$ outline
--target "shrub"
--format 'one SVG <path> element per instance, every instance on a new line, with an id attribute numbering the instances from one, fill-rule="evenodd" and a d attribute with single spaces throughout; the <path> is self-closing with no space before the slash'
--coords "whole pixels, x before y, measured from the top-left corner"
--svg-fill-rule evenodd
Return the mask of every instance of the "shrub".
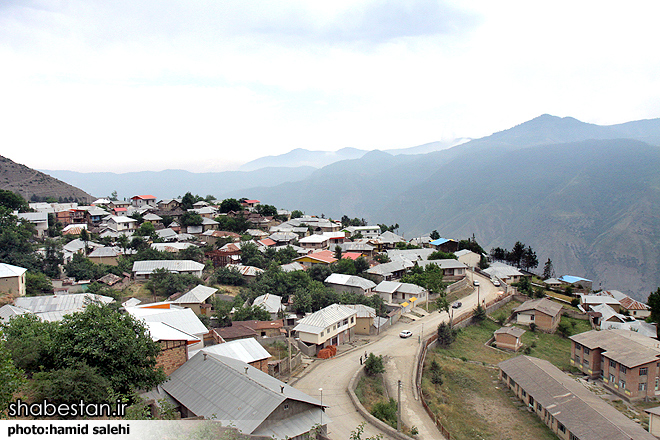
<path id="1" fill-rule="evenodd" d="M 382 356 L 377 356 L 372 353 L 370 353 L 365 362 L 365 370 L 368 376 L 373 376 L 386 372 L 383 364 Z"/>
<path id="2" fill-rule="evenodd" d="M 385 422 L 396 429 L 397 421 L 397 403 L 394 398 L 390 398 L 388 402 L 382 401 L 376 403 L 373 407 L 371 413 L 373 416 Z"/>

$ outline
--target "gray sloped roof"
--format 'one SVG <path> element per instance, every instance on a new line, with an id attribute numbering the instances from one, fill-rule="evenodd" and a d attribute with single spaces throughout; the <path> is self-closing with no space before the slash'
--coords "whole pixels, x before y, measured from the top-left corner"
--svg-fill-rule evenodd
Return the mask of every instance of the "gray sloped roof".
<path id="1" fill-rule="evenodd" d="M 521 337 L 525 332 L 525 330 L 517 327 L 503 327 L 493 332 L 496 334 L 506 334 L 511 335 L 517 338 Z"/>
<path id="2" fill-rule="evenodd" d="M 201 285 L 198 285 L 180 297 L 172 301 L 177 304 L 187 303 L 188 304 L 198 303 L 202 303 L 217 291 L 218 289 Z"/>
<path id="3" fill-rule="evenodd" d="M 555 302 L 551 300 L 546 298 L 541 298 L 543 299 L 529 300 L 527 301 L 513 310 L 516 313 L 531 310 L 536 310 L 553 317 L 558 315 L 562 309 L 562 305 Z"/>
<path id="4" fill-rule="evenodd" d="M 417 262 L 418 265 L 424 267 L 430 264 L 434 264 L 443 269 L 454 269 L 467 268 L 467 265 L 457 260 L 453 259 L 438 259 L 436 260 L 422 260 Z"/>
<path id="5" fill-rule="evenodd" d="M 270 353 L 254 338 L 245 338 L 206 347 L 200 350 L 207 353 L 227 357 L 249 363 L 265 359 L 271 357 Z M 190 351 L 190 357 L 194 356 L 199 350 Z"/>
<path id="6" fill-rule="evenodd" d="M 300 401 L 321 407 L 319 401 L 265 373 L 241 361 L 222 356 L 201 352 L 194 356 L 170 376 L 169 380 L 161 386 L 164 390 L 196 415 L 216 419 L 225 425 L 232 424 L 244 433 L 251 435 L 281 403 L 288 399 Z"/>
<path id="7" fill-rule="evenodd" d="M 0 278 L 13 277 L 20 276 L 27 271 L 27 269 L 20 267 L 4 263 L 0 263 Z"/>
<path id="8" fill-rule="evenodd" d="M 137 307 L 125 307 L 127 312 L 137 319 L 141 319 L 145 322 L 161 322 L 169 325 L 176 329 L 189 334 L 196 335 L 207 334 L 208 330 L 191 309 L 187 308 L 156 309 Z"/>
<path id="9" fill-rule="evenodd" d="M 356 315 L 356 311 L 344 305 L 333 304 L 301 319 L 293 330 L 296 331 L 302 331 L 310 333 L 317 333 L 334 324 L 353 315 Z"/>
<path id="10" fill-rule="evenodd" d="M 382 281 L 373 289 L 377 292 L 390 293 L 390 294 L 396 292 L 398 288 L 401 284 L 400 282 L 388 281 Z"/>
<path id="11" fill-rule="evenodd" d="M 632 421 L 582 385 L 562 372 L 556 367 L 547 361 L 527 356 L 518 356 L 502 362 L 497 366 L 516 382 L 531 396 L 546 409 L 573 434 L 581 440 L 651 440 L 655 438 L 638 424 Z"/>
<path id="12" fill-rule="evenodd" d="M 93 258 L 112 257 L 116 257 L 120 255 L 120 253 L 117 248 L 113 247 L 98 247 L 87 256 Z"/>
<path id="13" fill-rule="evenodd" d="M 252 305 L 254 306 L 258 306 L 270 313 L 275 313 L 279 312 L 282 308 L 282 297 L 275 295 L 267 293 L 267 294 L 262 295 L 255 298 Z"/>
<path id="14" fill-rule="evenodd" d="M 333 273 L 325 279 L 324 283 L 353 287 L 358 287 L 366 290 L 374 288 L 376 285 L 374 282 L 358 276 Z"/>
<path id="15" fill-rule="evenodd" d="M 133 265 L 132 271 L 139 273 L 151 273 L 157 269 L 165 269 L 171 272 L 192 271 L 203 271 L 204 265 L 191 260 L 144 260 L 142 261 L 135 261 Z"/>
<path id="16" fill-rule="evenodd" d="M 0 307 L 0 323 L 8 323 L 10 319 L 14 316 L 22 315 L 23 314 L 30 313 L 29 311 L 24 309 L 20 307 L 13 306 L 9 304 Z"/>
<path id="17" fill-rule="evenodd" d="M 379 275 L 388 275 L 394 272 L 399 271 L 413 267 L 414 265 L 411 261 L 404 259 L 394 261 L 377 265 L 367 270 L 367 273 Z"/>
<path id="18" fill-rule="evenodd" d="M 627 330 L 612 329 L 599 331 L 593 330 L 571 336 L 570 339 L 591 349 L 600 348 L 603 350 L 603 355 L 630 368 L 649 362 L 657 361 L 660 357 L 660 344 L 656 339 L 650 338 L 633 331 Z"/>
<path id="19" fill-rule="evenodd" d="M 61 312 L 72 313 L 78 311 L 82 311 L 89 303 L 98 303 L 107 304 L 114 301 L 113 298 L 101 295 L 95 295 L 88 293 L 83 293 L 79 294 L 63 294 L 42 296 L 30 297 L 20 297 L 15 300 L 15 306 L 22 308 L 36 314 L 52 312 Z"/>

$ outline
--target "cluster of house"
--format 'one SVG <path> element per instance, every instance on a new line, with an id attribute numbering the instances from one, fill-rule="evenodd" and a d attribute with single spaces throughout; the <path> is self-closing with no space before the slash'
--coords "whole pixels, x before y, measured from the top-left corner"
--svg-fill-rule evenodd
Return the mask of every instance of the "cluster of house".
<path id="1" fill-rule="evenodd" d="M 583 373 L 588 380 L 599 381 L 608 392 L 630 401 L 660 397 L 660 343 L 656 338 L 655 325 L 642 321 L 650 312 L 647 306 L 618 291 L 603 291 L 596 294 L 581 293 L 579 308 L 586 312 L 594 330 L 570 336 L 571 343 L 570 364 Z M 648 432 L 615 409 L 592 391 L 545 360 L 527 356 L 517 356 L 499 364 L 500 378 L 514 394 L 526 404 L 559 438 L 568 440 L 627 439 L 651 439 L 660 435 L 660 407 L 646 410 L 651 420 Z M 512 311 L 511 323 L 526 326 L 534 325 L 536 330 L 553 333 L 561 320 L 563 305 L 547 298 L 526 301 Z M 521 339 L 526 330 L 519 326 L 509 325 L 496 330 L 494 337 L 495 345 L 499 348 L 516 351 L 523 346 Z"/>
<path id="2" fill-rule="evenodd" d="M 283 338 L 286 333 L 286 320 L 237 322 L 227 329 L 252 328 L 252 333 L 222 338 L 223 329 L 208 329 L 197 316 L 209 308 L 208 301 L 218 290 L 201 285 L 169 301 L 144 304 L 133 297 L 122 304 L 124 311 L 143 323 L 150 336 L 161 347 L 156 366 L 162 367 L 168 377 L 168 381 L 151 390 L 146 391 L 141 395 L 157 407 L 163 398 L 180 412 L 183 417 L 201 417 L 217 420 L 226 425 L 231 425 L 247 435 L 280 439 L 291 438 L 302 438 L 318 425 L 325 429 L 330 419 L 323 414 L 325 407 L 317 399 L 293 388 L 271 375 L 272 356 L 262 345 L 270 336 Z M 91 303 L 107 304 L 115 300 L 105 296 L 82 293 L 18 298 L 11 304 L 0 307 L 0 323 L 7 323 L 14 316 L 30 313 L 45 321 L 59 321 L 66 315 L 81 311 Z M 306 322 L 320 323 L 318 316 L 340 319 L 342 327 L 334 330 L 335 340 L 351 339 L 359 319 L 360 308 L 354 310 L 347 306 L 333 306 L 301 320 L 298 326 L 304 326 Z M 275 304 L 268 298 L 257 298 L 254 303 L 266 308 Z M 301 327 L 300 337 L 307 335 Z"/>

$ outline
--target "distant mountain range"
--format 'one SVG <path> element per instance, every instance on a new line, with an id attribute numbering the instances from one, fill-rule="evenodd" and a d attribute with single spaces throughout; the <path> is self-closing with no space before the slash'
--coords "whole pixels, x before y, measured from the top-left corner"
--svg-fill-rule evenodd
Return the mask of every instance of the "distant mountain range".
<path id="1" fill-rule="evenodd" d="M 558 273 L 582 276 L 595 280 L 594 286 L 624 291 L 641 300 L 660 285 L 660 273 L 656 270 L 660 259 L 660 171 L 660 119 L 633 122 L 611 126 L 586 124 L 574 119 L 544 115 L 513 128 L 445 150 L 417 156 L 396 156 L 376 151 L 365 154 L 362 158 L 334 163 L 314 172 L 307 178 L 294 184 L 248 189 L 245 193 L 278 206 L 298 209 L 335 218 L 345 215 L 367 219 L 372 223 L 398 223 L 407 237 L 428 233 L 436 228 L 445 237 L 465 238 L 473 234 L 486 249 L 496 246 L 511 248 L 517 239 L 535 248 L 541 263 L 551 257 Z"/>
<path id="2" fill-rule="evenodd" d="M 438 143 L 390 152 L 344 149 L 334 153 L 299 149 L 283 155 L 264 158 L 245 164 L 242 171 L 198 174 L 175 170 L 119 174 L 52 171 L 47 172 L 99 196 L 109 195 L 114 189 L 127 198 L 137 193 L 151 193 L 160 198 L 173 197 L 189 191 L 203 195 L 256 198 L 285 209 L 300 209 L 308 213 L 338 218 L 343 215 L 364 218 L 373 223 L 398 223 L 405 237 L 427 234 L 435 228 L 445 237 L 464 238 L 474 234 L 485 249 L 497 246 L 511 248 L 517 239 L 535 248 L 541 264 L 549 257 L 553 260 L 557 275 L 568 274 L 594 279 L 594 288 L 618 289 L 642 300 L 660 285 L 660 181 L 660 118 L 607 126 L 584 123 L 576 119 L 543 115 L 512 128 L 454 146 Z"/>
<path id="3" fill-rule="evenodd" d="M 60 200 L 64 200 L 77 201 L 81 203 L 88 203 L 94 200 L 92 196 L 84 191 L 69 184 L 21 164 L 15 162 L 10 159 L 0 156 L 0 189 L 14 192 L 21 195 L 25 199 L 29 201 L 36 196 L 40 199 L 52 198 Z"/>

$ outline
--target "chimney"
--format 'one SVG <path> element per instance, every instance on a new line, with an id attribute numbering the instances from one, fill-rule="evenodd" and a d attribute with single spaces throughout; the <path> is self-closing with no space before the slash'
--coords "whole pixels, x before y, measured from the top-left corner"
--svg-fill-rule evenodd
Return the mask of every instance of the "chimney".
<path id="1" fill-rule="evenodd" d="M 248 367 L 245 367 L 245 373 L 247 376 L 248 372 Z"/>
<path id="2" fill-rule="evenodd" d="M 284 386 L 280 386 L 281 390 L 282 395 L 284 391 Z"/>
<path id="3" fill-rule="evenodd" d="M 204 361 L 207 360 L 207 353 L 203 353 L 203 359 Z"/>

